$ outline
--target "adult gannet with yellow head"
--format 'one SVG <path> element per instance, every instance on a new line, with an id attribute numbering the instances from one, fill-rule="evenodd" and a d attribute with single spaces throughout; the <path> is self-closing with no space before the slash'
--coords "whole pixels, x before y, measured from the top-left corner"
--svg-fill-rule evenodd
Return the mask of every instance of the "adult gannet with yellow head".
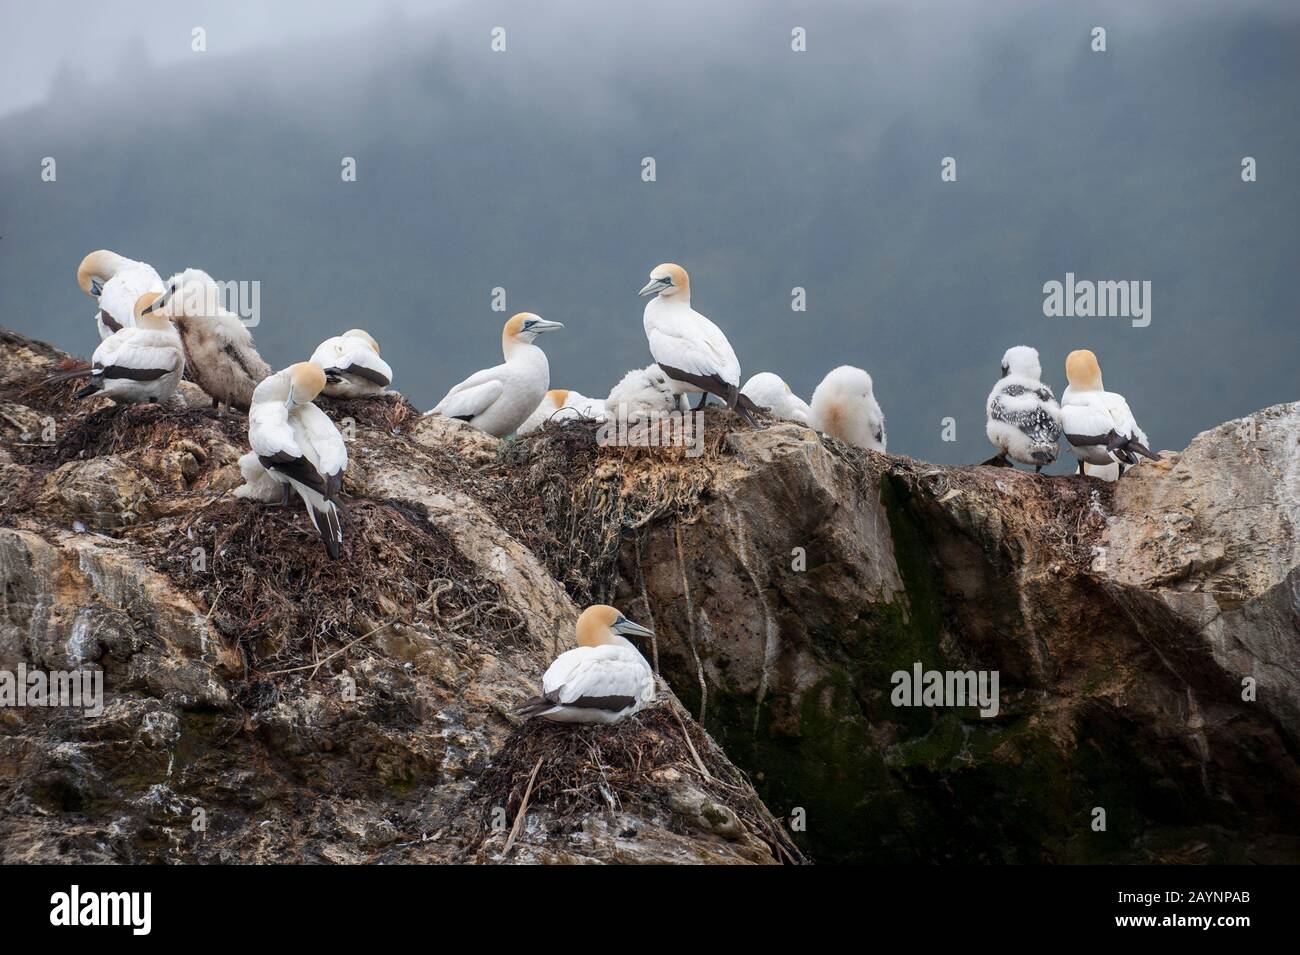
<path id="1" fill-rule="evenodd" d="M 542 696 L 532 699 L 515 710 L 515 714 L 527 718 L 538 716 L 560 722 L 583 723 L 615 723 L 641 710 L 655 700 L 655 677 L 646 660 L 626 636 L 653 636 L 651 631 L 627 619 L 613 606 L 595 605 L 586 609 L 578 619 L 575 636 L 578 646 L 558 656 L 543 676 Z"/>
<path id="2" fill-rule="evenodd" d="M 882 452 L 886 450 L 887 439 L 883 412 L 874 396 L 871 376 L 864 370 L 851 366 L 841 366 L 828 373 L 812 394 L 810 425 L 817 430 L 856 447 Z"/>
<path id="3" fill-rule="evenodd" d="M 250 331 L 237 316 L 224 308 L 220 288 L 209 274 L 199 269 L 190 268 L 171 277 L 159 306 L 175 325 L 185 349 L 189 369 L 194 380 L 211 399 L 219 413 L 230 406 L 248 412 L 255 387 L 273 372 L 254 346 Z"/>
<path id="4" fill-rule="evenodd" d="M 312 522 L 332 559 L 338 559 L 343 535 L 337 500 L 348 458 L 345 442 L 330 418 L 312 402 L 326 385 L 324 369 L 312 362 L 300 362 L 267 377 L 255 388 L 250 409 L 248 434 L 251 451 L 240 458 L 240 467 L 246 483 L 235 491 L 235 496 L 270 502 L 288 500 L 290 488 L 296 491 L 307 507 Z"/>
<path id="5" fill-rule="evenodd" d="M 703 407 L 709 394 L 717 396 L 753 424 L 757 424 L 752 414 L 757 409 L 749 398 L 740 393 L 741 367 L 735 353 L 721 329 L 690 305 L 690 279 L 685 269 L 675 263 L 664 263 L 651 270 L 650 280 L 640 291 L 640 296 L 653 296 L 644 309 L 643 322 L 652 356 L 671 381 L 677 393 L 701 393 L 696 409 Z"/>
<path id="6" fill-rule="evenodd" d="M 82 291 L 98 301 L 99 309 L 96 315 L 96 323 L 102 341 L 115 332 L 134 323 L 134 307 L 140 296 L 147 292 L 163 292 L 165 287 L 157 271 L 150 265 L 130 259 L 109 250 L 102 249 L 91 252 L 82 259 L 77 271 L 77 282 Z"/>
<path id="7" fill-rule="evenodd" d="M 505 437 L 518 429 L 540 404 L 549 387 L 549 366 L 544 352 L 534 342 L 538 336 L 550 330 L 563 328 L 562 323 L 544 320 L 534 313 L 515 314 L 505 325 L 502 334 L 503 364 L 479 371 L 452 388 L 442 400 L 427 414 L 458 418 L 487 433 L 499 437 Z"/>
<path id="8" fill-rule="evenodd" d="M 161 293 L 154 291 L 139 295 L 131 312 L 131 322 L 102 341 L 93 354 L 90 381 L 75 394 L 78 399 L 99 393 L 121 404 L 161 402 L 175 394 L 185 367 L 184 351 L 178 334 L 167 318 L 157 311 Z"/>
<path id="9" fill-rule="evenodd" d="M 1146 434 L 1139 428 L 1126 400 L 1121 394 L 1104 391 L 1099 363 L 1093 352 L 1085 349 L 1072 351 L 1067 357 L 1066 369 L 1068 385 L 1061 397 L 1062 428 L 1079 463 L 1078 473 L 1083 476 L 1085 463 L 1100 466 L 1116 462 L 1121 476 L 1126 465 L 1138 464 L 1138 455 L 1159 461 L 1161 456 L 1148 450 Z"/>
<path id="10" fill-rule="evenodd" d="M 380 345 L 366 330 L 357 328 L 326 340 L 317 347 L 310 360 L 322 366 L 326 372 L 327 382 L 323 393 L 328 397 L 341 398 L 369 397 L 382 394 L 392 381 L 392 369 L 380 356 Z"/>

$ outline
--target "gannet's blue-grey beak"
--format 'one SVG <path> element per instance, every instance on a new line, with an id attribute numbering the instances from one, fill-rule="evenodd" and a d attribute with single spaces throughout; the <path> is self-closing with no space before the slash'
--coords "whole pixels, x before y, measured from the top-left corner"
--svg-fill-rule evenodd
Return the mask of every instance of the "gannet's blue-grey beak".
<path id="1" fill-rule="evenodd" d="M 624 636 L 654 636 L 653 631 L 627 619 L 620 617 L 611 628 L 617 634 Z"/>
<path id="2" fill-rule="evenodd" d="M 143 310 L 141 314 L 150 314 L 165 306 L 176 291 L 177 287 L 173 285 L 166 289 L 164 293 L 157 299 Z"/>
<path id="3" fill-rule="evenodd" d="M 664 288 L 671 285 L 671 279 L 665 278 L 653 279 L 642 288 L 638 294 L 642 297 L 652 294 L 656 294 Z"/>
<path id="4" fill-rule="evenodd" d="M 524 329 L 538 333 L 564 328 L 563 324 L 559 322 L 538 319 L 528 322 Z"/>

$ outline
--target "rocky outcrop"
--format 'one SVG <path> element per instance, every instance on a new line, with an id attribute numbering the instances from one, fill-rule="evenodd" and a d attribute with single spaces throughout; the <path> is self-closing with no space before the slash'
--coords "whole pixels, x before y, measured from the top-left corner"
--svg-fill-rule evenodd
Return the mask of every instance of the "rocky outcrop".
<path id="1" fill-rule="evenodd" d="M 400 398 L 329 405 L 349 440 L 345 559 L 331 564 L 298 508 L 260 507 L 232 499 L 246 427 L 239 415 L 216 420 L 200 408 L 115 410 L 103 402 L 70 403 L 71 386 L 32 387 L 67 361 L 47 347 L 5 332 L 1 343 L 4 505 L 0 510 L 0 670 L 99 670 L 105 690 L 102 716 L 61 708 L 0 706 L 0 862 L 411 862 L 502 861 L 539 861 L 763 863 L 803 860 L 744 778 L 663 688 L 661 705 L 597 738 L 579 729 L 559 738 L 532 730 L 520 737 L 509 710 L 535 692 L 541 673 L 577 619 L 573 602 L 537 557 L 477 503 L 494 482 L 500 444 L 455 422 L 421 420 Z M 604 788 L 610 801 L 553 807 L 546 781 L 564 770 L 599 781 L 612 767 L 581 765 L 559 748 L 564 739 L 637 755 L 636 772 Z M 529 800 L 521 799 L 531 765 L 514 778 L 512 756 L 540 751 L 536 737 L 556 749 Z"/>
<path id="2" fill-rule="evenodd" d="M 48 347 L 4 332 L 0 350 L 0 575 L 0 668 L 101 670 L 107 705 L 98 719 L 56 708 L 0 708 L 0 861 L 796 862 L 801 861 L 1295 861 L 1300 859 L 1300 554 L 1296 536 L 1300 405 L 1281 406 L 1201 434 L 1188 449 L 1110 483 L 980 467 L 951 468 L 850 449 L 789 423 L 750 430 L 720 408 L 707 412 L 702 457 L 671 449 L 600 448 L 589 425 L 548 426 L 523 439 L 502 443 L 454 422 L 421 417 L 400 398 L 323 404 L 349 438 L 344 561 L 330 562 L 299 509 L 235 501 L 244 418 L 211 418 L 193 393 L 175 410 L 74 405 L 68 385 L 32 387 L 69 360 Z M 571 633 L 578 606 L 610 601 L 657 631 L 648 653 L 663 678 L 662 704 L 615 728 L 583 729 L 517 722 L 509 715 Z M 999 677 L 996 715 L 967 706 L 895 706 L 894 675 L 922 671 L 986 671 Z"/>
<path id="3" fill-rule="evenodd" d="M 1117 484 L 988 468 L 939 468 L 906 459 L 848 451 L 791 425 L 728 434 L 728 446 L 689 511 L 652 521 L 621 549 L 619 599 L 657 623 L 661 669 L 692 711 L 755 780 L 774 813 L 806 815 L 805 845 L 819 861 L 1085 861 L 1297 859 L 1300 833 L 1300 686 L 1300 543 L 1296 534 L 1300 481 L 1300 405 L 1285 405 L 1204 433 L 1184 452 L 1132 472 Z M 890 677 L 919 663 L 923 670 L 992 670 L 1000 674 L 1001 706 L 993 718 L 965 709 L 896 707 Z"/>

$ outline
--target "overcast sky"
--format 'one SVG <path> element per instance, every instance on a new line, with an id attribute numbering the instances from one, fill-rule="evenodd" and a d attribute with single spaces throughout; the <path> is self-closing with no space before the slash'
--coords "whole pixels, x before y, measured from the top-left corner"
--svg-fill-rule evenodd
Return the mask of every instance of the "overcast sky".
<path id="1" fill-rule="evenodd" d="M 1157 448 L 1180 448 L 1200 429 L 1298 395 L 1295 282 L 1300 214 L 1300 4 L 1280 2 L 1011 3 L 852 2 L 793 5 L 772 0 L 632 4 L 129 2 L 14 5 L 8 1 L 0 45 L 0 322 L 87 356 L 94 347 L 92 309 L 71 278 L 81 254 L 102 246 L 151 262 L 165 275 L 193 264 L 223 279 L 261 282 L 263 321 L 253 334 L 274 367 L 304 358 L 319 339 L 360 324 L 379 336 L 402 391 L 425 408 L 471 371 L 500 360 L 492 288 L 506 287 L 510 313 L 527 307 L 568 326 L 545 340 L 555 385 L 602 396 L 627 369 L 648 362 L 636 292 L 655 263 L 674 259 L 692 271 L 695 305 L 727 331 L 747 375 L 776 370 L 807 398 L 827 369 L 844 361 L 868 368 L 889 421 L 890 449 L 950 464 L 987 458 L 982 409 L 1006 346 L 1038 346 L 1049 385 L 1062 389 L 1064 354 L 1088 346 L 1100 355 L 1108 387 L 1126 393 Z M 1153 322 L 1044 317 L 1042 285 L 1070 272 L 1087 279 L 1151 281 Z M 340 182 L 341 157 L 357 157 L 358 182 Z M 1241 182 L 1241 157 L 1257 158 L 1258 182 Z M 958 182 L 940 181 L 942 157 L 957 158 Z M 1090 50 L 1090 30 L 1107 28 L 1107 52 Z M 506 28 L 507 53 L 492 53 L 489 32 Z M 808 311 L 790 310 L 792 287 L 807 289 Z M 792 27 L 807 29 L 807 52 L 790 50 Z M 657 159 L 657 182 L 641 181 L 642 157 Z M 57 182 L 40 181 L 43 158 L 58 160 Z M 206 31 L 206 53 L 191 50 L 191 30 Z M 941 438 L 946 417 L 958 421 L 958 441 Z"/>

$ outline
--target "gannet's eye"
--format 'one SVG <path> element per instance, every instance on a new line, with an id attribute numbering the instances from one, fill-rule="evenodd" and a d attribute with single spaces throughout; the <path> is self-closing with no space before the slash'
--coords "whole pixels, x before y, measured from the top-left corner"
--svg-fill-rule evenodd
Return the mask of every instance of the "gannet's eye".
<path id="1" fill-rule="evenodd" d="M 665 276 L 658 280 L 666 285 L 673 285 L 671 276 Z"/>

